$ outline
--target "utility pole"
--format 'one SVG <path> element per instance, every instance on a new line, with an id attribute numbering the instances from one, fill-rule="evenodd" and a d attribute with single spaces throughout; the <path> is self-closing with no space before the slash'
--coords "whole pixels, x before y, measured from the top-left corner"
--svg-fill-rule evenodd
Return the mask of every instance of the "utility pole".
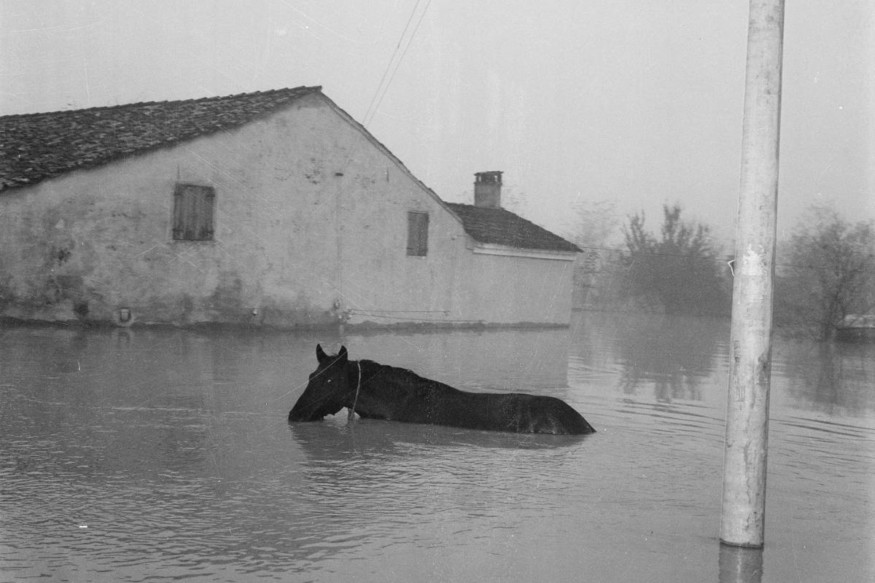
<path id="1" fill-rule="evenodd" d="M 771 357 L 772 311 L 777 204 L 784 0 L 750 0 L 742 147 L 741 183 L 737 218 L 730 348 L 730 368 L 725 446 L 722 515 L 720 541 L 726 545 L 760 548 L 764 545 L 764 527 Z"/>

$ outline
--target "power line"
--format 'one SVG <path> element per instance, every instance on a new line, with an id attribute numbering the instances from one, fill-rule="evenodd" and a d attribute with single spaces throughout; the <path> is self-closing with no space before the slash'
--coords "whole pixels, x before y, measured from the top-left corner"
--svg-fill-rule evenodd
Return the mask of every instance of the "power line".
<path id="1" fill-rule="evenodd" d="M 417 8 L 421 0 L 417 0 L 404 28 L 381 78 L 378 84 L 378 86 L 373 96 L 363 117 L 363 125 L 367 125 L 373 107 L 382 87 L 388 73 L 402 43 L 403 39 L 406 34 Z"/>
<path id="2" fill-rule="evenodd" d="M 419 28 L 430 5 L 431 0 L 429 0 L 422 12 L 419 19 L 401 56 L 396 63 L 395 67 L 392 72 L 386 85 L 383 93 L 380 97 L 372 113 L 372 117 L 375 115 L 393 80 L 399 68 L 401 63 L 406 55 Z"/>
<path id="3" fill-rule="evenodd" d="M 418 19 L 414 28 L 407 40 L 404 48 L 397 60 L 395 60 L 403 43 L 415 15 L 422 0 L 417 0 L 410 14 L 380 81 L 363 118 L 362 125 L 366 127 L 372 120 L 388 90 L 401 63 L 406 55 L 432 1 L 428 0 Z"/>

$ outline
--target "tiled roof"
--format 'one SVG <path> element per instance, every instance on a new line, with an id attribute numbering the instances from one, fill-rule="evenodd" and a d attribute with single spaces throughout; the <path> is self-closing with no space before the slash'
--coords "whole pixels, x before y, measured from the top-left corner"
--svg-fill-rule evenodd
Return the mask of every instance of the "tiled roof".
<path id="1" fill-rule="evenodd" d="M 547 251 L 580 252 L 578 247 L 555 234 L 511 212 L 501 208 L 491 208 L 455 203 L 446 204 L 462 221 L 465 231 L 478 242 L 486 244 L 494 244 L 517 248 Z"/>
<path id="2" fill-rule="evenodd" d="M 228 96 L 179 101 L 151 102 L 77 110 L 6 116 L 0 117 L 0 191 L 33 184 L 78 169 L 101 165 L 113 160 L 239 126 L 278 109 L 303 96 L 320 91 L 322 87 L 300 87 Z"/>

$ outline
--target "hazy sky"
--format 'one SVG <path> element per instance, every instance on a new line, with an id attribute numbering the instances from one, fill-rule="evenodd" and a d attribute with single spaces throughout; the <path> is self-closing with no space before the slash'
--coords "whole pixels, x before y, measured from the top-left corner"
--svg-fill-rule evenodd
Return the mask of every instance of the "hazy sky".
<path id="1" fill-rule="evenodd" d="M 0 115 L 159 100 L 185 99 L 304 85 L 322 85 L 326 95 L 362 123 L 419 178 L 449 202 L 470 202 L 474 171 L 504 170 L 506 192 L 518 199 L 519 214 L 563 233 L 573 230 L 574 202 L 614 200 L 621 215 L 644 209 L 651 227 L 658 228 L 662 203 L 680 201 L 688 217 L 707 222 L 723 239 L 733 237 L 738 189 L 748 0 L 393 0 L 136 1 L 126 0 L 62 1 L 0 0 Z M 832 203 L 851 219 L 875 217 L 875 128 L 873 121 L 875 54 L 875 3 L 870 0 L 804 0 L 786 2 L 779 228 L 783 235 L 811 202 Z"/>

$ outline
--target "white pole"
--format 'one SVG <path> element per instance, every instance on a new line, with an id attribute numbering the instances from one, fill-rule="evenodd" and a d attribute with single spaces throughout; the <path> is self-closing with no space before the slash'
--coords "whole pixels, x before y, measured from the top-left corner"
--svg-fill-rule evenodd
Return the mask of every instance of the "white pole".
<path id="1" fill-rule="evenodd" d="M 730 367 L 725 448 L 721 532 L 720 541 L 732 546 L 762 547 L 764 543 L 764 528 L 771 351 L 772 305 L 777 205 L 784 0 L 750 0 L 743 130 L 741 185 L 738 205 L 730 352 Z"/>

